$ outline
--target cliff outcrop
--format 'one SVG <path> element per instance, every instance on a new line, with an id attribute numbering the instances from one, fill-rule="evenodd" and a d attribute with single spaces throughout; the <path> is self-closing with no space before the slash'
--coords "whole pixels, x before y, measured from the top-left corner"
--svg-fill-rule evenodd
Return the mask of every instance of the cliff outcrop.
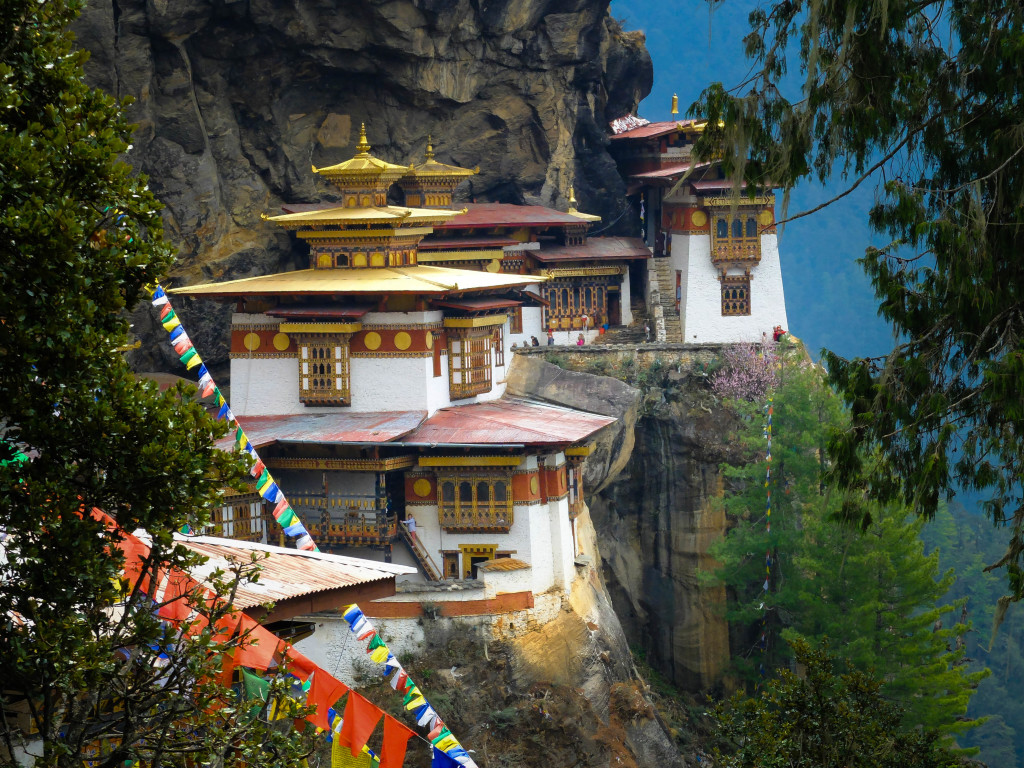
<path id="1" fill-rule="evenodd" d="M 116 0 L 88 4 L 74 28 L 80 44 L 92 53 L 87 72 L 93 84 L 134 101 L 128 113 L 139 126 L 127 159 L 150 179 L 150 186 L 165 205 L 168 236 L 180 249 L 174 277 L 178 283 L 235 278 L 270 272 L 300 261 L 289 237 L 259 218 L 284 202 L 316 201 L 331 192 L 309 169 L 350 158 L 363 121 L 375 154 L 392 162 L 421 162 L 428 134 L 433 134 L 438 159 L 481 170 L 458 191 L 463 199 L 564 205 L 572 183 L 581 207 L 614 222 L 623 211 L 625 187 L 607 150 L 606 122 L 631 110 L 650 89 L 654 72 L 640 33 L 626 33 L 608 14 L 609 0 L 367 0 L 358 3 L 294 0 Z M 189 318 L 190 334 L 201 341 L 207 363 L 224 362 L 226 309 L 205 308 Z M 144 344 L 135 363 L 142 368 L 170 368 L 176 361 L 151 357 L 165 345 Z M 139 315 L 136 328 L 145 339 L 152 321 Z"/>
<path id="2" fill-rule="evenodd" d="M 642 652 L 649 664 L 678 687 L 691 692 L 706 691 L 717 684 L 730 658 L 729 631 L 724 615 L 725 589 L 701 584 L 700 573 L 716 567 L 707 553 L 710 543 L 726 532 L 724 508 L 714 500 L 724 492 L 719 467 L 731 454 L 727 439 L 731 417 L 710 392 L 706 372 L 721 350 L 715 347 L 685 347 L 651 344 L 638 347 L 592 347 L 562 355 L 523 351 L 517 354 L 510 381 L 530 395 L 566 405 L 621 416 L 616 428 L 633 434 L 616 438 L 614 431 L 603 438 L 624 448 L 615 457 L 623 469 L 591 478 L 584 490 L 598 540 L 604 581 L 630 646 Z M 635 392 L 634 407 L 604 408 L 602 402 L 616 400 L 606 394 L 625 390 Z M 581 397 L 579 379 L 615 382 L 581 388 L 587 393 Z M 606 463 L 597 450 L 594 471 Z M 545 361 L 545 355 L 557 360 L 558 366 Z"/>

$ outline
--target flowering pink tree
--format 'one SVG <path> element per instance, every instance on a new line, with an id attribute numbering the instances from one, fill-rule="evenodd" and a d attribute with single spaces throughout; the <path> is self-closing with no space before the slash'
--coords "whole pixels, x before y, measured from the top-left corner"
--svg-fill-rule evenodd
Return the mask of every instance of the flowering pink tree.
<path id="1" fill-rule="evenodd" d="M 762 401 L 778 384 L 780 358 L 778 352 L 778 344 L 773 341 L 766 341 L 760 345 L 748 344 L 736 344 L 728 346 L 724 352 L 724 365 L 713 377 L 711 383 L 713 391 L 720 397 L 739 399 L 754 402 Z"/>

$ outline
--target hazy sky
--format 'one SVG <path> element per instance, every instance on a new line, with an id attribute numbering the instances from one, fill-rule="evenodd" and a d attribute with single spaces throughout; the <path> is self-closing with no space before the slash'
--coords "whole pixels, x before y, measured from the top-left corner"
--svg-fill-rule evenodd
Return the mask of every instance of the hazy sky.
<path id="1" fill-rule="evenodd" d="M 877 316 L 877 307 L 869 281 L 856 261 L 872 238 L 866 226 L 866 212 L 873 199 L 873 186 L 866 184 L 851 196 L 822 212 L 787 224 L 780 236 L 788 314 L 792 332 L 804 339 L 814 356 L 825 346 L 845 356 L 885 353 L 891 346 L 891 332 Z M 654 64 L 655 79 L 651 95 L 641 104 L 640 115 L 653 121 L 670 119 L 671 95 L 678 93 L 681 116 L 709 82 L 721 81 L 729 88 L 742 82 L 750 68 L 743 55 L 742 41 L 749 28 L 746 15 L 757 4 L 744 0 L 727 1 L 712 13 L 704 0 L 612 0 L 611 11 L 629 29 L 643 30 Z M 832 190 L 808 184 L 794 192 L 789 207 L 789 214 L 804 210 L 836 194 L 841 188 L 837 182 Z"/>

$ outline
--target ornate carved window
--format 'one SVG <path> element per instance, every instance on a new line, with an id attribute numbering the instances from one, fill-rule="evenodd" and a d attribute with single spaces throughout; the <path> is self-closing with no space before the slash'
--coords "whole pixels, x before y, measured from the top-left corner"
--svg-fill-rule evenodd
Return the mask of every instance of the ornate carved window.
<path id="1" fill-rule="evenodd" d="M 738 276 L 721 276 L 722 304 L 722 316 L 749 316 L 751 312 L 750 289 L 750 278 L 748 274 Z"/>
<path id="2" fill-rule="evenodd" d="M 449 475 L 438 476 L 437 482 L 439 490 L 438 501 L 439 523 L 444 530 L 451 532 L 473 532 L 490 531 L 507 533 L 513 522 L 513 505 L 511 475 L 460 473 Z"/>
<path id="3" fill-rule="evenodd" d="M 448 351 L 450 395 L 453 400 L 489 392 L 492 388 L 493 334 L 490 328 L 448 330 Z"/>
<path id="4" fill-rule="evenodd" d="M 549 306 L 545 307 L 543 320 L 545 327 L 552 327 L 559 330 L 582 329 L 582 315 L 587 314 L 589 318 L 589 327 L 594 328 L 608 320 L 608 305 L 607 300 L 608 278 L 598 277 L 586 277 L 581 281 L 553 280 L 542 287 L 542 296 L 549 302 Z"/>
<path id="5" fill-rule="evenodd" d="M 523 320 L 522 307 L 516 307 L 511 314 L 510 332 L 514 334 L 521 334 L 523 331 Z"/>
<path id="6" fill-rule="evenodd" d="M 712 262 L 745 263 L 759 263 L 761 255 L 760 242 L 755 212 L 741 210 L 733 212 L 723 210 L 713 214 L 714 218 L 714 226 L 712 230 Z"/>
<path id="7" fill-rule="evenodd" d="M 298 347 L 299 385 L 301 402 L 308 406 L 347 406 L 351 404 L 349 341 L 348 335 L 327 336 L 311 335 L 299 338 Z"/>

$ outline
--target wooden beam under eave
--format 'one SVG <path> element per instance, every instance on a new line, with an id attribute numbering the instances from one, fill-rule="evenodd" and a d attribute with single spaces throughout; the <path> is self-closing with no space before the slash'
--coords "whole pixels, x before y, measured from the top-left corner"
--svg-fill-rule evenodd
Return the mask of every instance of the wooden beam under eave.
<path id="1" fill-rule="evenodd" d="M 243 611 L 249 616 L 262 624 L 290 619 L 297 616 L 330 610 L 339 610 L 353 603 L 364 603 L 381 598 L 396 595 L 395 578 L 390 578 L 359 585 L 336 588 L 277 602 L 273 609 L 268 612 L 261 606 L 256 606 Z"/>

